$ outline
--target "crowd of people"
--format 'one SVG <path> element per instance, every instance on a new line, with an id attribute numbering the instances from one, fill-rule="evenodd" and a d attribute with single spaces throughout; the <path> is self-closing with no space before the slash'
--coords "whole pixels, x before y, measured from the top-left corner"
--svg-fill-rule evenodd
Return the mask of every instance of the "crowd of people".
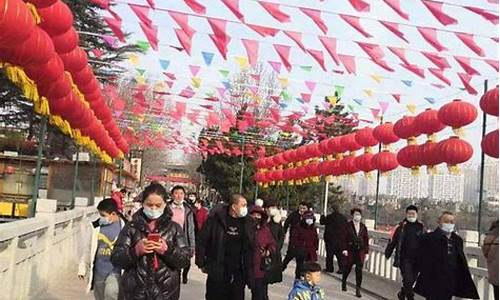
<path id="1" fill-rule="evenodd" d="M 216 204 L 209 210 L 193 192 L 188 195 L 182 186 L 176 186 L 168 193 L 160 183 L 151 183 L 135 198 L 139 205 L 124 215 L 122 198 L 127 191 L 121 190 L 100 202 L 97 207 L 100 217 L 90 224 L 89 237 L 85 239 L 84 251 L 78 269 L 78 277 L 88 280 L 88 288 L 97 300 L 134 299 L 177 300 L 180 296 L 181 283 L 188 284 L 192 257 L 199 270 L 206 274 L 205 300 L 245 300 L 245 288 L 250 288 L 252 300 L 269 300 L 268 286 L 283 281 L 283 274 L 292 260 L 296 261 L 295 278 L 288 300 L 324 300 L 326 296 L 320 285 L 321 273 L 334 273 L 334 256 L 337 261 L 337 274 L 341 275 L 341 291 L 347 291 L 347 280 L 354 266 L 355 272 L 355 295 L 360 298 L 364 264 L 369 250 L 369 232 L 363 221 L 363 211 L 358 208 L 351 209 L 349 218 L 345 216 L 333 205 L 329 214 L 317 219 L 311 204 L 304 201 L 284 219 L 276 202 L 272 199 L 259 200 L 250 206 L 244 196 L 236 194 L 225 202 Z M 410 205 L 403 220 L 397 226 L 384 254 L 388 259 L 394 255 L 394 266 L 400 269 L 402 277 L 402 288 L 397 295 L 398 299 L 414 299 L 415 292 L 428 300 L 447 300 L 453 297 L 480 299 L 469 271 L 462 238 L 455 231 L 455 218 L 452 212 L 442 212 L 435 230 L 429 231 L 418 219 L 418 207 Z M 498 299 L 498 220 L 484 240 L 483 251 L 489 268 L 489 281 L 494 287 L 495 299 Z M 324 225 L 324 238 L 326 249 L 325 270 L 318 262 L 319 237 L 317 223 Z M 282 253 L 287 232 L 289 236 L 285 257 Z"/>

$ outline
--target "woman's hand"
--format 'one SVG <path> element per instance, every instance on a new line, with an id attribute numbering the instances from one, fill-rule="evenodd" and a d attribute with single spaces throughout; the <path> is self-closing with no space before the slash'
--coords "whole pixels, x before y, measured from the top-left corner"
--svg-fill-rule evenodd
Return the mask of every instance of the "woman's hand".
<path id="1" fill-rule="evenodd" d="M 348 256 L 348 252 L 349 251 L 345 250 L 343 252 L 342 250 L 342 254 L 345 256 Z"/>
<path id="2" fill-rule="evenodd" d="M 263 248 L 260 249 L 261 255 L 263 257 L 271 256 L 270 255 L 270 251 Z"/>
<path id="3" fill-rule="evenodd" d="M 149 240 L 145 238 L 141 240 L 135 245 L 135 249 L 137 256 L 141 256 L 152 253 L 162 248 L 162 242 L 157 242 Z"/>

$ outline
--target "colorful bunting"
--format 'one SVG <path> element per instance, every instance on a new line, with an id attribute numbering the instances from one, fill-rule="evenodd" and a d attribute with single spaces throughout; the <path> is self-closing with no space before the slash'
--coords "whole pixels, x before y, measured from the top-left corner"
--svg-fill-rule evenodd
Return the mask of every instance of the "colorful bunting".
<path id="1" fill-rule="evenodd" d="M 292 67 L 290 62 L 289 61 L 290 51 L 291 47 L 290 46 L 275 44 L 274 43 L 274 47 L 287 71 L 290 72 Z"/>
<path id="2" fill-rule="evenodd" d="M 464 6 L 466 7 L 463 7 L 481 16 L 488 21 L 495 25 L 497 25 L 499 20 L 499 16 L 485 10 L 481 8 L 477 7 Z"/>
<path id="3" fill-rule="evenodd" d="M 214 53 L 210 52 L 206 52 L 202 51 L 202 56 L 206 65 L 209 66 L 211 65 L 214 55 Z"/>
<path id="4" fill-rule="evenodd" d="M 156 51 L 158 50 L 158 43 L 159 41 L 157 37 L 157 30 L 158 32 L 157 26 L 154 25 L 148 26 L 140 22 L 140 26 L 148 41 L 152 49 Z"/>
<path id="5" fill-rule="evenodd" d="M 400 16 L 406 20 L 409 20 L 409 15 L 403 11 L 402 10 L 400 4 L 400 0 L 382 0 L 391 8 Z"/>
<path id="6" fill-rule="evenodd" d="M 428 70 L 435 76 L 439 79 L 445 83 L 449 86 L 451 86 L 451 83 L 449 79 L 445 77 L 442 69 L 436 68 L 429 68 Z"/>
<path id="7" fill-rule="evenodd" d="M 319 39 L 322 44 L 325 48 L 332 58 L 336 65 L 338 65 L 340 64 L 338 55 L 336 49 L 336 39 L 334 38 L 327 37 L 323 36 L 319 36 Z"/>
<path id="8" fill-rule="evenodd" d="M 498 60 L 489 59 L 485 59 L 485 62 L 489 65 L 494 68 L 497 73 L 499 70 L 499 64 Z"/>
<path id="9" fill-rule="evenodd" d="M 214 34 L 209 34 L 210 37 L 214 43 L 219 52 L 224 59 L 225 60 L 227 60 L 227 51 L 228 51 L 227 47 L 231 39 L 232 38 L 226 35 L 222 36 Z"/>
<path id="10" fill-rule="evenodd" d="M 346 15 L 340 14 L 340 17 L 347 23 L 360 33 L 367 38 L 371 38 L 373 36 L 367 32 L 361 25 L 360 22 L 360 18 L 355 16 Z"/>
<path id="11" fill-rule="evenodd" d="M 309 103 L 311 100 L 311 94 L 303 93 L 301 93 L 301 98 L 304 102 Z"/>
<path id="12" fill-rule="evenodd" d="M 125 42 L 125 38 L 124 34 L 121 29 L 121 20 L 118 20 L 113 18 L 107 17 L 103 17 L 104 20 L 113 33 L 121 42 Z"/>
<path id="13" fill-rule="evenodd" d="M 191 55 L 192 38 L 192 34 L 190 37 L 183 29 L 175 29 L 175 32 L 178 39 L 183 49 L 185 50 L 188 55 Z"/>
<path id="14" fill-rule="evenodd" d="M 344 88 L 344 86 L 336 85 L 334 87 L 336 96 L 339 97 L 341 97 L 343 94 L 345 86 Z"/>
<path id="15" fill-rule="evenodd" d="M 192 83 L 193 87 L 198 88 L 200 88 L 202 80 L 201 78 L 197 77 L 193 77 L 192 79 Z"/>
<path id="16" fill-rule="evenodd" d="M 435 102 L 436 102 L 434 98 L 430 97 L 424 97 L 425 100 L 431 104 L 435 104 Z"/>
<path id="17" fill-rule="evenodd" d="M 270 61 L 269 62 L 269 63 L 275 72 L 279 74 L 281 71 L 281 64 L 280 62 Z"/>
<path id="18" fill-rule="evenodd" d="M 311 93 L 315 90 L 316 84 L 316 82 L 306 80 L 305 83 L 306 87 L 308 88 Z"/>
<path id="19" fill-rule="evenodd" d="M 410 65 L 410 64 L 406 58 L 405 51 L 406 50 L 402 48 L 392 47 L 388 47 L 388 49 L 400 59 L 403 63 L 403 64 Z"/>
<path id="20" fill-rule="evenodd" d="M 413 82 L 409 80 L 401 80 L 406 86 L 411 87 L 413 86 Z"/>
<path id="21" fill-rule="evenodd" d="M 362 0 L 349 0 L 349 1 L 355 10 L 359 12 L 369 12 L 370 10 L 370 4 Z"/>
<path id="22" fill-rule="evenodd" d="M 380 109 L 372 108 L 370 108 L 370 110 L 372 114 L 374 119 L 379 119 Z"/>
<path id="23" fill-rule="evenodd" d="M 382 81 L 382 76 L 375 74 L 370 75 L 370 77 L 376 82 L 380 84 Z"/>
<path id="24" fill-rule="evenodd" d="M 172 19 L 176 22 L 189 38 L 190 39 L 191 39 L 195 32 L 195 30 L 189 26 L 188 22 L 189 22 L 187 14 L 179 12 L 169 10 L 168 12 Z"/>
<path id="25" fill-rule="evenodd" d="M 399 94 L 392 94 L 392 95 L 397 102 L 400 103 L 401 101 L 401 95 Z"/>
<path id="26" fill-rule="evenodd" d="M 323 52 L 319 50 L 309 49 L 307 49 L 307 51 L 318 63 L 325 72 L 327 71 L 325 66 Z"/>
<path id="27" fill-rule="evenodd" d="M 470 84 L 471 78 L 472 78 L 469 74 L 461 73 L 456 73 L 463 84 L 465 89 L 469 94 L 473 95 L 477 95 L 478 93 Z"/>
<path id="28" fill-rule="evenodd" d="M 448 25 L 457 24 L 457 20 L 453 18 L 447 14 L 442 11 L 442 9 L 443 3 L 439 2 L 432 1 L 426 0 L 422 0 L 422 2 L 436 19 L 442 24 L 446 26 Z"/>
<path id="29" fill-rule="evenodd" d="M 368 97 L 372 98 L 374 93 L 373 90 L 369 89 L 364 89 L 363 91 Z"/>
<path id="30" fill-rule="evenodd" d="M 324 22 L 321 17 L 321 11 L 317 9 L 299 7 L 300 10 L 314 21 L 320 30 L 326 35 L 328 32 L 328 28 Z"/>
<path id="31" fill-rule="evenodd" d="M 190 73 L 191 71 L 192 76 L 196 76 L 200 70 L 201 68 L 200 66 L 194 65 L 189 65 Z"/>
<path id="32" fill-rule="evenodd" d="M 239 65 L 240 69 L 241 70 L 246 69 L 248 67 L 249 63 L 248 59 L 246 57 L 236 56 L 234 58 L 237 64 Z"/>
<path id="33" fill-rule="evenodd" d="M 363 100 L 361 99 L 353 99 L 354 102 L 360 106 L 363 106 Z"/>
<path id="34" fill-rule="evenodd" d="M 143 52 L 147 52 L 149 49 L 150 48 L 150 44 L 146 41 L 137 41 L 136 44 L 141 50 Z"/>
<path id="35" fill-rule="evenodd" d="M 416 105 L 412 103 L 407 104 L 406 106 L 408 110 L 411 114 L 415 114 L 416 110 Z"/>
<path id="36" fill-rule="evenodd" d="M 194 0 L 184 0 L 184 1 L 192 10 L 198 14 L 203 14 L 203 16 L 206 12 L 206 10 L 205 6 L 204 6 L 198 2 Z"/>
<path id="37" fill-rule="evenodd" d="M 378 45 L 367 43 L 357 42 L 361 49 L 378 65 L 384 69 L 390 72 L 391 72 L 395 71 L 391 67 L 387 65 L 387 63 L 383 60 L 384 54 L 380 46 Z"/>
<path id="38" fill-rule="evenodd" d="M 218 37 L 227 37 L 226 30 L 227 21 L 222 19 L 213 18 L 207 17 L 207 20 L 212 29 L 214 34 Z"/>
<path id="39" fill-rule="evenodd" d="M 146 0 L 149 5 L 152 9 L 155 9 L 155 4 L 153 0 Z"/>
<path id="40" fill-rule="evenodd" d="M 441 69 L 450 68 L 450 66 L 446 58 L 445 58 L 433 53 L 422 51 L 421 53 L 428 59 L 433 63 L 439 68 Z"/>
<path id="41" fill-rule="evenodd" d="M 128 58 L 131 64 L 134 65 L 134 66 L 139 64 L 139 56 L 136 54 L 132 53 L 130 54 L 129 54 Z"/>
<path id="42" fill-rule="evenodd" d="M 410 64 L 399 64 L 402 66 L 413 73 L 421 78 L 425 78 L 425 73 L 424 69 L 419 67 L 418 65 Z"/>
<path id="43" fill-rule="evenodd" d="M 254 66 L 256 65 L 259 54 L 259 42 L 255 40 L 243 39 L 241 40 L 245 48 L 247 53 L 248 61 L 250 65 Z"/>
<path id="44" fill-rule="evenodd" d="M 239 7 L 239 0 L 221 0 L 232 13 L 242 22 L 244 22 L 244 15 L 240 12 Z"/>
<path id="45" fill-rule="evenodd" d="M 301 69 L 307 72 L 311 72 L 312 70 L 312 66 L 300 66 Z"/>
<path id="46" fill-rule="evenodd" d="M 277 20 L 282 23 L 291 21 L 290 20 L 290 16 L 282 11 L 280 8 L 280 4 L 264 1 L 258 1 L 261 6 L 274 18 Z"/>
<path id="47" fill-rule="evenodd" d="M 474 41 L 474 37 L 472 34 L 456 32 L 456 36 L 470 49 L 475 53 L 480 56 L 484 57 L 486 55 L 485 54 L 482 48 Z"/>
<path id="48" fill-rule="evenodd" d="M 246 23 L 246 25 L 259 34 L 263 37 L 271 36 L 274 37 L 279 31 L 279 29 L 263 26 L 250 24 Z"/>
<path id="49" fill-rule="evenodd" d="M 433 28 L 421 27 L 417 26 L 417 29 L 424 39 L 432 46 L 438 51 L 440 52 L 448 49 L 441 44 L 437 39 L 437 32 L 435 28 Z"/>
<path id="50" fill-rule="evenodd" d="M 356 74 L 356 65 L 355 58 L 354 56 L 346 55 L 340 55 L 340 54 L 338 55 L 340 60 L 348 73 L 352 74 Z"/>
<path id="51" fill-rule="evenodd" d="M 152 25 L 152 21 L 151 20 L 148 16 L 149 12 L 149 7 L 146 7 L 146 6 L 129 3 L 128 4 L 129 6 L 142 23 L 147 24 L 145 25 L 150 26 Z"/>
<path id="52" fill-rule="evenodd" d="M 303 45 L 302 40 L 302 33 L 293 31 L 289 31 L 285 30 L 282 32 L 286 35 L 296 43 L 302 50 L 302 51 L 306 52 L 305 46 Z"/>
<path id="53" fill-rule="evenodd" d="M 170 65 L 170 61 L 169 60 L 159 59 L 159 62 L 162 69 L 164 70 L 168 69 L 169 65 Z"/>
<path id="54" fill-rule="evenodd" d="M 472 75 L 480 75 L 480 73 L 475 69 L 471 66 L 470 62 L 470 58 L 459 56 L 454 56 L 455 59 L 465 71 L 467 74 Z"/>
<path id="55" fill-rule="evenodd" d="M 221 69 L 220 68 L 219 72 L 223 77 L 227 78 L 230 72 L 229 70 Z"/>
<path id="56" fill-rule="evenodd" d="M 379 22 L 383 25 L 390 31 L 396 35 L 398 37 L 407 43 L 409 43 L 409 41 L 405 38 L 404 33 L 400 30 L 399 25 L 400 24 L 392 22 L 386 21 L 384 21 L 380 20 Z"/>

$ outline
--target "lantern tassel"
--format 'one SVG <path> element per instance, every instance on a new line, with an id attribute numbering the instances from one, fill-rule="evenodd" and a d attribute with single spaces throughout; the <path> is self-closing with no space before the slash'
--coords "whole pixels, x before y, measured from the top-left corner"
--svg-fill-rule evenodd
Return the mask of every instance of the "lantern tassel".
<path id="1" fill-rule="evenodd" d="M 418 176 L 420 174 L 419 167 L 417 166 L 413 167 L 411 169 L 411 175 L 416 176 Z"/>
<path id="2" fill-rule="evenodd" d="M 31 13 L 36 24 L 40 24 L 41 22 L 41 18 L 35 6 L 31 3 L 26 3 L 26 5 Z"/>
<path id="3" fill-rule="evenodd" d="M 454 134 L 455 135 L 461 138 L 464 138 L 465 137 L 465 133 L 462 127 L 458 128 L 453 128 L 452 130 Z"/>
<path id="4" fill-rule="evenodd" d="M 427 174 L 431 175 L 435 175 L 438 174 L 436 166 L 432 165 L 428 165 L 430 166 L 427 166 Z"/>
<path id="5" fill-rule="evenodd" d="M 460 173 L 460 169 L 458 165 L 448 165 L 448 170 L 450 174 L 455 175 L 459 175 Z"/>

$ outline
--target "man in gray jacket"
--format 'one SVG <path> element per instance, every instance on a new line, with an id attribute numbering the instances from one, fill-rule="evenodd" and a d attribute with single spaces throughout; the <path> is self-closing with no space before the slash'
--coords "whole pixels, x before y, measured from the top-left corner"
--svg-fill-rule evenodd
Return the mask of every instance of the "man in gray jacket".
<path id="1" fill-rule="evenodd" d="M 180 225 L 183 229 L 186 236 L 187 243 L 191 250 L 191 255 L 195 254 L 194 253 L 195 245 L 195 235 L 196 225 L 195 221 L 194 212 L 191 206 L 184 200 L 186 193 L 184 187 L 180 186 L 174 186 L 171 191 L 172 200 L 169 204 L 173 214 L 172 220 Z M 190 268 L 189 264 L 182 272 L 182 281 L 185 285 L 188 281 L 188 273 Z"/>

